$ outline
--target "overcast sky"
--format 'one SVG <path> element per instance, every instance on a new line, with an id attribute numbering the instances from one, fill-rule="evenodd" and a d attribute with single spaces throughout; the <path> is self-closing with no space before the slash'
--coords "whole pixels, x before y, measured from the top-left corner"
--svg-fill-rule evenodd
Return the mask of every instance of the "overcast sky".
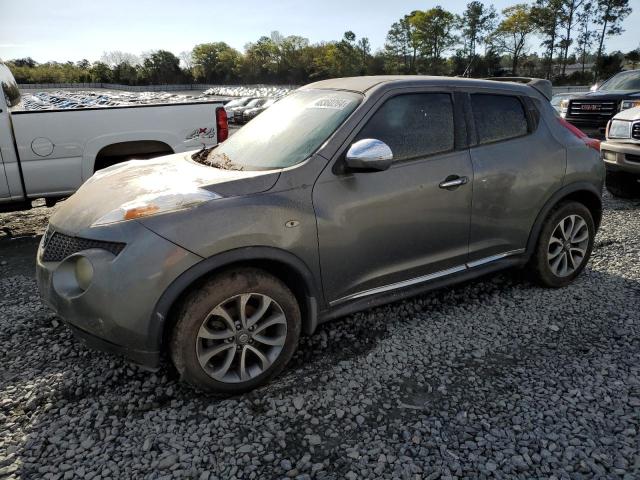
<path id="1" fill-rule="evenodd" d="M 358 37 L 368 36 L 374 50 L 381 48 L 390 25 L 405 14 L 416 9 L 427 9 L 439 3 L 460 14 L 469 0 L 426 1 L 354 0 L 239 0 L 235 1 L 203 0 L 170 1 L 166 0 L 72 0 L 0 0 L 0 57 L 5 60 L 30 56 L 39 62 L 87 59 L 91 61 L 99 60 L 104 51 L 119 50 L 136 54 L 150 50 L 165 49 L 176 53 L 191 49 L 198 43 L 223 41 L 240 50 L 249 42 L 278 29 L 283 35 L 301 35 L 313 42 L 339 40 L 345 30 L 353 30 Z M 624 22 L 625 33 L 607 41 L 607 51 L 620 50 L 626 52 L 640 46 L 640 0 L 630 0 L 635 10 Z M 497 10 L 513 4 L 517 0 L 493 0 Z M 530 46 L 537 48 L 538 41 L 533 41 Z"/>

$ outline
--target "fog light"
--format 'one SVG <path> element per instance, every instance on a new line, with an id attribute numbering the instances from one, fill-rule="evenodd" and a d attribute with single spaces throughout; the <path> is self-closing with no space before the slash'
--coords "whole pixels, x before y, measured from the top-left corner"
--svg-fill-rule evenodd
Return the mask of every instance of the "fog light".
<path id="1" fill-rule="evenodd" d="M 602 153 L 604 161 L 613 162 L 615 163 L 617 160 L 617 154 L 616 152 L 608 151 L 603 151 Z"/>
<path id="2" fill-rule="evenodd" d="M 94 273 L 94 269 L 92 264 L 88 258 L 84 257 L 78 257 L 75 263 L 75 274 L 77 282 L 79 287 L 84 291 L 88 289 L 92 281 Z"/>

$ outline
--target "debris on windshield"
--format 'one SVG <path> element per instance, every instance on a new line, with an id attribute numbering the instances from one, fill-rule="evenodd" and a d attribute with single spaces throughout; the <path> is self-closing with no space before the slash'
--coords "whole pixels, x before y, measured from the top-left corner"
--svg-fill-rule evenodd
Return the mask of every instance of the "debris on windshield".
<path id="1" fill-rule="evenodd" d="M 233 164 L 230 158 L 225 154 L 220 154 L 212 153 L 217 146 L 217 145 L 206 149 L 203 144 L 203 148 L 197 152 L 193 154 L 191 158 L 198 163 L 225 170 L 242 170 L 244 169 L 240 166 Z"/>

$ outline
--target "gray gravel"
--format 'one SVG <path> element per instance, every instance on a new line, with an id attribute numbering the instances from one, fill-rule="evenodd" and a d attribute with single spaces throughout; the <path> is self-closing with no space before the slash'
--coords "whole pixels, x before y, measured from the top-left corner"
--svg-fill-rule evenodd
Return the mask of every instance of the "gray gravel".
<path id="1" fill-rule="evenodd" d="M 39 301 L 30 263 L 38 239 L 0 239 L 0 296 L 0 477 L 59 479 L 140 478 L 248 479 L 259 478 L 402 478 L 638 478 L 640 470 L 640 203 L 607 199 L 607 207 L 590 266 L 573 286 L 560 290 L 544 290 L 527 283 L 518 272 L 509 272 L 354 315 L 321 327 L 315 336 L 305 339 L 288 370 L 268 386 L 248 395 L 226 398 L 205 396 L 180 384 L 169 367 L 152 375 L 109 355 L 83 347 Z"/>

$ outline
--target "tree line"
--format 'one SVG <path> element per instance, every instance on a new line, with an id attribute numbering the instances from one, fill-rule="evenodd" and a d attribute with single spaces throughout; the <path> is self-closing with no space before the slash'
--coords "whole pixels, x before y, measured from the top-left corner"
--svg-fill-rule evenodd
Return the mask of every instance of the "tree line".
<path id="1" fill-rule="evenodd" d="M 100 61 L 58 62 L 37 63 L 31 57 L 8 61 L 18 83 L 81 82 L 119 83 L 133 85 L 192 83 L 226 84 L 237 83 L 271 83 L 296 85 L 327 78 L 371 74 L 410 74 L 455 75 L 474 77 L 513 75 L 537 76 L 552 79 L 556 83 L 586 83 L 615 74 L 627 61 L 634 67 L 640 60 L 640 47 L 626 53 L 616 52 L 606 54 L 606 40 L 623 32 L 623 20 L 632 12 L 628 0 L 536 0 L 532 3 L 518 3 L 497 12 L 493 6 L 475 0 L 468 3 L 462 14 L 455 14 L 440 6 L 408 13 L 390 26 L 383 48 L 373 52 L 368 37 L 359 37 L 352 31 L 347 31 L 341 40 L 313 43 L 300 35 L 283 36 L 278 31 L 247 44 L 243 53 L 222 42 L 203 43 L 177 55 L 164 49 L 138 55 L 119 51 L 105 52 Z M 540 51 L 531 52 L 537 40 Z M 570 76 L 567 68 L 573 65 Z M 575 63 L 583 67 L 576 70 Z"/>

